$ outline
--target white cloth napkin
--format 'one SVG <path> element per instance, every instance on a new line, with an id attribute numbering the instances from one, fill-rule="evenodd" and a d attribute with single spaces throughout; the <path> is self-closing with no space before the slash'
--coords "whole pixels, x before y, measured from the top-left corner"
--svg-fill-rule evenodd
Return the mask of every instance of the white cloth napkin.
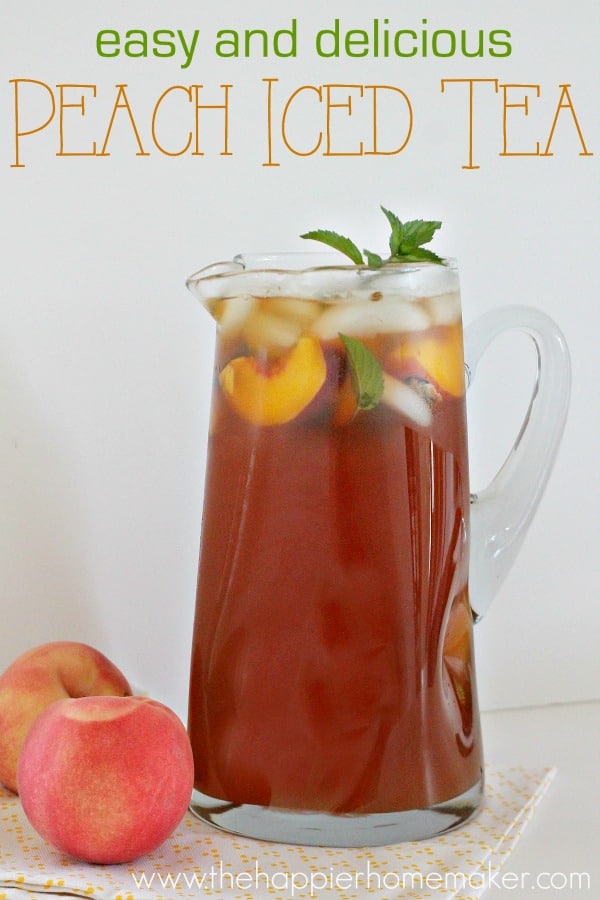
<path id="1" fill-rule="evenodd" d="M 436 839 L 376 848 L 346 849 L 293 846 L 241 838 L 213 829 L 188 813 L 170 838 L 154 852 L 127 865 L 105 866 L 83 864 L 49 847 L 29 825 L 17 797 L 0 788 L 0 900 L 44 899 L 56 895 L 122 900 L 282 900 L 418 900 L 428 897 L 461 900 L 476 900 L 481 897 L 508 858 L 534 810 L 554 777 L 555 769 L 486 766 L 486 803 L 477 818 L 467 825 Z"/>

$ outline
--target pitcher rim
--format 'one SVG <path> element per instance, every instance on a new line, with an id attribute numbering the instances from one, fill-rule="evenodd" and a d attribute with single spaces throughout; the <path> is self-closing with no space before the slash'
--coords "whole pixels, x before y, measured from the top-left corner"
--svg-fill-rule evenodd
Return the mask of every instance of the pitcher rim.
<path id="1" fill-rule="evenodd" d="M 238 253 L 230 260 L 223 260 L 205 265 L 187 277 L 185 283 L 188 288 L 200 281 L 212 279 L 223 279 L 244 274 L 267 275 L 296 274 L 341 271 L 375 274 L 379 273 L 383 274 L 401 271 L 415 271 L 437 267 L 453 270 L 459 269 L 456 257 L 441 257 L 441 264 L 428 260 L 390 262 L 378 267 L 364 263 L 359 265 L 343 259 L 336 252 L 318 251 L 282 251 L 270 253 Z M 245 261 L 289 259 L 298 261 L 302 258 L 329 260 L 327 262 L 296 267 L 268 265 L 254 267 L 245 265 Z"/>

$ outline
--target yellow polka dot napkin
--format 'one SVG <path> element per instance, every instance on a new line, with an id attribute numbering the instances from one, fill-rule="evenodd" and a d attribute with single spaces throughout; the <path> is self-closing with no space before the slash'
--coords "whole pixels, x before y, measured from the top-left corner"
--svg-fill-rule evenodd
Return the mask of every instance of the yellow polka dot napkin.
<path id="1" fill-rule="evenodd" d="M 553 777 L 555 769 L 486 766 L 486 803 L 477 818 L 467 825 L 436 839 L 377 848 L 345 849 L 294 846 L 240 838 L 214 829 L 187 813 L 173 835 L 154 852 L 127 865 L 105 866 L 83 864 L 53 849 L 40 838 L 26 820 L 18 798 L 0 787 L 0 900 L 40 900 L 56 895 L 122 900 L 290 900 L 422 900 L 434 899 L 477 900 L 496 879 Z"/>

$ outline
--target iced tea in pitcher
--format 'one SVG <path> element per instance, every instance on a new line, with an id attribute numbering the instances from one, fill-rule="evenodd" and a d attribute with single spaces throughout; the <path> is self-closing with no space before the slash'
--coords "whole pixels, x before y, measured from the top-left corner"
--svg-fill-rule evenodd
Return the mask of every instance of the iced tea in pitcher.
<path id="1" fill-rule="evenodd" d="M 472 619 L 468 593 L 468 536 L 469 495 L 464 369 L 458 275 L 453 262 L 403 262 L 382 267 L 312 265 L 298 271 L 277 261 L 239 258 L 237 267 L 197 274 L 194 288 L 217 321 L 217 343 L 190 688 L 189 727 L 196 767 L 193 809 L 209 821 L 233 831 L 304 843 L 367 843 L 380 843 L 442 831 L 474 814 L 482 794 L 482 757 L 472 655 Z M 408 829 L 393 829 L 398 814 L 418 811 L 425 818 Z M 364 822 L 381 826 L 379 841 L 361 829 Z M 273 824 L 256 826 L 257 814 L 271 811 Z"/>

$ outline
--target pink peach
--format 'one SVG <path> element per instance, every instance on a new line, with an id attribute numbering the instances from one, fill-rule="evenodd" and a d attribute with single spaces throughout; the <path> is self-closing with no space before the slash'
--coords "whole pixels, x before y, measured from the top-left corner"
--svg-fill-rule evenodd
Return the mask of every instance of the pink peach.
<path id="1" fill-rule="evenodd" d="M 18 787 L 24 811 L 31 824 L 46 841 L 61 851 L 88 862 L 110 864 L 129 862 L 157 848 L 171 833 L 183 817 L 191 796 L 193 781 L 193 757 L 187 732 L 174 712 L 159 702 L 147 698 L 102 696 L 57 701 L 38 717 L 31 729 L 22 750 L 18 767 Z"/>
<path id="2" fill-rule="evenodd" d="M 53 702 L 60 699 L 93 695 L 131 695 L 131 689 L 124 675 L 103 654 L 86 644 L 68 641 L 61 641 L 40 645 L 24 653 L 15 660 L 0 677 L 0 782 L 13 791 L 18 791 L 16 774 L 19 755 L 25 738 L 37 716 Z"/>

